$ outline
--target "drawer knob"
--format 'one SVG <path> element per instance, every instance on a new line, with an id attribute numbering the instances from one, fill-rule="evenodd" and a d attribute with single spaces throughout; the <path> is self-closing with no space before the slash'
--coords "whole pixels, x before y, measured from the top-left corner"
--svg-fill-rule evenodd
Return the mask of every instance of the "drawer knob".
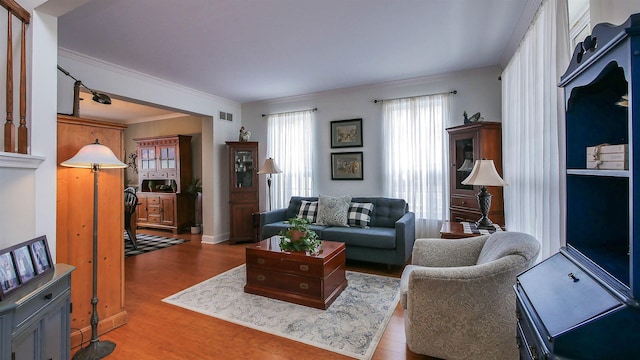
<path id="1" fill-rule="evenodd" d="M 467 204 L 466 201 L 462 201 L 461 203 L 462 205 L 466 205 Z"/>
<path id="2" fill-rule="evenodd" d="M 578 282 L 579 280 L 580 279 L 576 277 L 574 273 L 569 273 L 568 275 L 573 281 L 574 282 Z"/>
<path id="3" fill-rule="evenodd" d="M 306 283 L 300 283 L 299 285 L 300 289 L 307 290 L 309 287 L 310 286 Z"/>
<path id="4" fill-rule="evenodd" d="M 49 293 L 45 295 L 44 298 L 48 300 L 52 299 L 53 296 L 52 293 Z"/>
<path id="5" fill-rule="evenodd" d="M 257 278 L 259 281 L 263 281 L 265 280 L 265 276 L 263 275 L 258 275 Z"/>
<path id="6" fill-rule="evenodd" d="M 305 264 L 299 266 L 299 267 L 301 271 L 307 271 L 309 270 L 309 266 L 307 265 L 303 265 Z"/>

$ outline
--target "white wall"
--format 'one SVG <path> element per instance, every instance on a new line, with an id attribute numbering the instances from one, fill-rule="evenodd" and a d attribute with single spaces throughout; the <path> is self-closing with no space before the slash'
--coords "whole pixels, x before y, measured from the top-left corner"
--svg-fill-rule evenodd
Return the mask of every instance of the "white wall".
<path id="1" fill-rule="evenodd" d="M 457 90 L 457 95 L 452 95 L 452 126 L 463 124 L 463 111 L 467 111 L 470 116 L 479 111 L 486 121 L 501 121 L 501 86 L 498 78 L 501 72 L 497 66 L 428 77 L 325 92 L 275 100 L 242 104 L 243 125 L 252 132 L 251 140 L 260 142 L 260 165 L 264 162 L 266 149 L 267 131 L 266 119 L 262 114 L 318 108 L 315 113 L 314 140 L 314 193 L 334 195 L 343 194 L 369 196 L 381 195 L 383 190 L 382 171 L 380 166 L 382 134 L 382 105 L 373 103 L 373 99 L 386 99 L 443 92 Z M 339 181 L 331 180 L 330 164 L 330 153 L 347 151 L 364 151 L 363 158 L 364 181 Z M 330 149 L 330 121 L 363 118 L 363 148 Z M 261 192 L 261 210 L 267 209 L 267 204 L 266 184 Z M 265 184 L 264 178 L 260 184 Z"/>
<path id="2" fill-rule="evenodd" d="M 615 25 L 619 25 L 625 22 L 631 14 L 640 13 L 640 1 L 636 0 L 590 0 L 590 21 L 591 29 L 599 23 L 609 23 Z"/>

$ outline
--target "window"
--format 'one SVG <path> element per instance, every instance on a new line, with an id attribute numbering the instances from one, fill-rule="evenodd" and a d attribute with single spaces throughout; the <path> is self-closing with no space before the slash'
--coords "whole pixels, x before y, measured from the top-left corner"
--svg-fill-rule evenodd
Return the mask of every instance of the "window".
<path id="1" fill-rule="evenodd" d="M 273 201 L 272 208 L 276 209 L 286 207 L 291 196 L 311 196 L 313 187 L 312 180 L 312 110 L 268 115 L 267 119 L 268 123 L 267 158 L 272 157 L 283 172 L 274 176 L 271 188 Z"/>
<path id="2" fill-rule="evenodd" d="M 449 94 L 443 94 L 383 101 L 383 124 L 385 136 L 383 146 L 383 164 L 386 196 L 405 199 L 416 216 L 416 237 L 438 237 L 441 224 L 448 217 L 448 169 L 447 160 L 448 137 L 444 126 L 449 123 Z"/>

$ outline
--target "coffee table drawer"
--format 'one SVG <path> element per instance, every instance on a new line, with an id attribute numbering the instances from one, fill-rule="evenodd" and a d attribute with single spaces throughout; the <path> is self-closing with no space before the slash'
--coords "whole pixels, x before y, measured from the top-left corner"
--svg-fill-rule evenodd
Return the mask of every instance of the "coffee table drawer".
<path id="1" fill-rule="evenodd" d="M 318 297 L 322 295 L 322 281 L 319 279 L 304 277 L 291 274 L 285 274 L 247 266 L 247 285 L 264 288 L 276 289 L 285 292 L 298 294 L 306 296 Z"/>
<path id="2" fill-rule="evenodd" d="M 293 259 L 288 259 L 283 257 L 279 258 L 275 258 L 270 256 L 263 256 L 252 254 L 247 254 L 246 256 L 247 266 L 254 265 L 261 268 L 281 272 L 285 272 L 305 276 L 322 276 L 324 271 L 323 264 L 318 262 L 314 263 L 309 262 L 305 263 L 302 263 Z"/>

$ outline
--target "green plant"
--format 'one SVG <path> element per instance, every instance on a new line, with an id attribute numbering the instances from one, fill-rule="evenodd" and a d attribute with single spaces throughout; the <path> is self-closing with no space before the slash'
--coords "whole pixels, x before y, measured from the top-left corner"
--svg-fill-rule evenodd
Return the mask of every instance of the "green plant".
<path id="1" fill-rule="evenodd" d="M 308 251 L 312 253 L 317 251 L 318 247 L 321 245 L 321 241 L 318 236 L 310 227 L 311 222 L 308 219 L 299 217 L 295 217 L 288 220 L 289 226 L 287 230 L 282 230 L 279 235 L 282 236 L 280 240 L 280 249 L 286 251 Z"/>

